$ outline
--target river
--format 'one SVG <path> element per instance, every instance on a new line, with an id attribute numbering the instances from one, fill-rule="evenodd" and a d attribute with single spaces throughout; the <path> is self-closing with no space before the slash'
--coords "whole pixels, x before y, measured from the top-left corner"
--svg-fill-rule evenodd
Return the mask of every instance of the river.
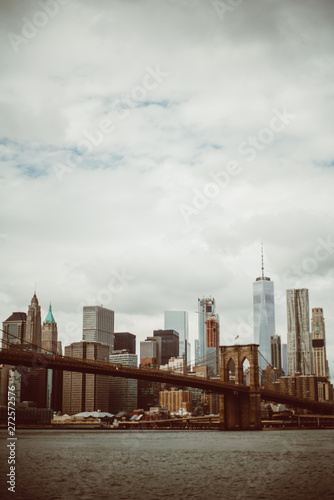
<path id="1" fill-rule="evenodd" d="M 63 430 L 16 430 L 15 494 L 7 491 L 6 476 L 9 472 L 8 458 L 9 451 L 6 431 L 1 430 L 0 466 L 0 484 L 1 498 L 38 500 L 107 499 L 205 499 L 334 499 L 334 480 L 333 475 L 334 453 L 334 430 L 264 431 L 225 432 L 213 431 L 125 431 L 91 430 L 87 431 Z"/>

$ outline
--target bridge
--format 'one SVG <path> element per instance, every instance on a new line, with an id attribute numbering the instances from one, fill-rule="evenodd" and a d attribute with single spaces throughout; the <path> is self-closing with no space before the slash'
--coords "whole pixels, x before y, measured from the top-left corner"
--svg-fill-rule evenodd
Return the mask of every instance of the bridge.
<path id="1" fill-rule="evenodd" d="M 128 366 L 101 361 L 97 361 L 45 353 L 22 348 L 23 346 L 4 348 L 0 349 L 0 363 L 5 365 L 20 366 L 97 374 L 115 377 L 146 380 L 153 382 L 167 383 L 176 386 L 197 388 L 215 393 L 220 394 L 220 407 L 219 416 L 220 428 L 228 430 L 237 429 L 261 429 L 261 401 L 281 403 L 297 408 L 310 410 L 314 413 L 333 415 L 334 411 L 334 404 L 314 400 L 310 398 L 303 398 L 292 395 L 273 384 L 265 386 L 260 384 L 260 371 L 258 363 L 258 347 L 255 343 L 246 345 L 220 346 L 220 380 L 177 373 L 165 370 Z M 245 385 L 244 374 L 244 363 L 247 358 L 250 365 L 248 371 L 249 385 Z M 231 367 L 232 363 L 234 367 L 234 374 L 231 378 Z"/>

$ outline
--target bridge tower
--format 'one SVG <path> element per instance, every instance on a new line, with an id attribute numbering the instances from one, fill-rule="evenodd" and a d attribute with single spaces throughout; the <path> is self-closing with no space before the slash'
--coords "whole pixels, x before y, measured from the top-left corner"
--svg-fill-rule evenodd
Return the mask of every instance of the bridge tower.
<path id="1" fill-rule="evenodd" d="M 219 417 L 221 430 L 258 430 L 262 428 L 261 421 L 261 398 L 259 382 L 258 349 L 258 344 L 248 344 L 246 345 L 220 346 L 220 368 L 221 366 L 220 379 L 224 382 L 234 382 L 236 386 L 234 393 L 224 394 L 220 396 L 220 406 Z M 249 385 L 250 391 L 245 393 L 238 391 L 238 385 Z M 249 367 L 245 374 L 244 365 L 249 363 Z"/>

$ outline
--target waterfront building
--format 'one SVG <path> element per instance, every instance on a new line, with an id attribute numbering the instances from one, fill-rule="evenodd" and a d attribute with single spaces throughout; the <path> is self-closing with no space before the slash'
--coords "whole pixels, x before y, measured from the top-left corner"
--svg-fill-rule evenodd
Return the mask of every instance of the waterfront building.
<path id="1" fill-rule="evenodd" d="M 164 311 L 164 330 L 172 330 L 176 331 L 179 335 L 179 356 L 183 356 L 186 362 L 190 361 L 189 339 L 188 316 L 188 312 L 184 311 Z"/>
<path id="2" fill-rule="evenodd" d="M 313 361 L 309 320 L 309 295 L 307 289 L 291 289 L 286 291 L 287 303 L 287 311 L 288 343 L 287 353 L 288 359 L 288 376 L 294 376 L 296 372 L 305 375 L 313 375 Z"/>
<path id="3" fill-rule="evenodd" d="M 312 331 L 312 342 L 314 365 L 314 372 L 316 376 L 330 380 L 329 372 L 329 368 L 326 353 L 326 351 L 325 320 L 324 322 L 323 309 L 321 308 L 313 308 L 312 311 L 311 329 Z"/>
<path id="4" fill-rule="evenodd" d="M 41 342 L 41 332 L 42 328 L 41 317 L 41 309 L 37 297 L 35 292 L 28 308 L 28 312 L 26 322 L 26 326 L 22 343 L 24 344 L 28 343 L 27 348 L 36 351 L 40 352 Z"/>
<path id="5" fill-rule="evenodd" d="M 179 390 L 173 387 L 170 391 L 166 390 L 160 392 L 159 396 L 160 400 L 160 406 L 166 407 L 170 413 L 177 413 L 183 409 L 190 413 L 192 410 L 192 392 L 188 390 Z"/>
<path id="6" fill-rule="evenodd" d="M 127 350 L 128 353 L 132 354 L 136 354 L 136 337 L 134 334 L 127 332 L 115 332 L 114 335 L 114 351 Z"/>
<path id="7" fill-rule="evenodd" d="M 83 306 L 83 340 L 89 342 L 97 342 L 109 346 L 110 354 L 114 349 L 114 311 L 100 306 Z"/>
<path id="8" fill-rule="evenodd" d="M 160 364 L 164 365 L 168 363 L 169 359 L 172 357 L 179 357 L 179 335 L 177 331 L 171 330 L 154 330 L 153 337 L 157 337 L 161 339 L 161 357 Z"/>
<path id="9" fill-rule="evenodd" d="M 138 408 L 138 381 L 134 379 L 130 379 L 121 377 L 110 377 L 110 384 L 109 391 L 110 397 L 109 412 L 116 414 L 120 412 L 130 413 L 134 410 Z M 126 352 L 126 350 L 116 351 L 108 357 L 111 364 L 113 363 L 137 367 L 138 363 L 137 355 Z"/>
<path id="10" fill-rule="evenodd" d="M 85 411 L 95 411 L 100 410 L 105 412 L 109 411 L 109 377 L 104 375 L 64 371 L 63 376 L 63 407 L 62 412 L 71 415 Z M 83 359 L 87 359 L 99 361 L 108 361 L 109 355 L 109 346 L 96 342 L 90 342 L 82 341 L 80 342 L 75 342 L 68 346 L 65 346 L 65 356 Z"/>
<path id="11" fill-rule="evenodd" d="M 254 329 L 254 343 L 259 345 L 259 351 L 263 356 L 259 355 L 259 368 L 265 371 L 267 366 L 271 361 L 271 346 L 270 342 L 271 336 L 275 335 L 275 315 L 274 292 L 274 284 L 269 277 L 265 277 L 264 273 L 263 254 L 263 248 L 262 251 L 262 273 L 253 284 L 253 307 Z"/>

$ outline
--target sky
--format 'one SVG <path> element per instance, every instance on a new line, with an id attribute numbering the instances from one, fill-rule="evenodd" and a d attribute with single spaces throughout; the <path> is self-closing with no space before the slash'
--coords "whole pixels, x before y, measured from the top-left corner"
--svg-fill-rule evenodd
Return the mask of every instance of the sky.
<path id="1" fill-rule="evenodd" d="M 329 0 L 284 1 L 124 0 L 54 0 L 34 1 L 2 0 L 0 10 L 1 71 L 0 84 L 0 171 L 1 193 L 0 258 L 1 273 L 0 310 L 2 322 L 14 311 L 26 311 L 36 289 L 44 320 L 51 302 L 63 346 L 82 339 L 82 308 L 86 305 L 102 305 L 115 311 L 115 330 L 135 333 L 138 343 L 163 326 L 164 310 L 188 310 L 191 342 L 197 337 L 197 298 L 214 296 L 221 323 L 221 343 L 251 343 L 253 328 L 252 305 L 252 284 L 261 273 L 261 245 L 263 241 L 265 275 L 274 280 L 276 328 L 285 343 L 287 334 L 286 288 L 308 288 L 311 307 L 323 307 L 326 325 L 327 353 L 333 379 L 334 369 L 334 284 L 333 111 L 334 35 L 332 27 L 334 4 Z"/>

